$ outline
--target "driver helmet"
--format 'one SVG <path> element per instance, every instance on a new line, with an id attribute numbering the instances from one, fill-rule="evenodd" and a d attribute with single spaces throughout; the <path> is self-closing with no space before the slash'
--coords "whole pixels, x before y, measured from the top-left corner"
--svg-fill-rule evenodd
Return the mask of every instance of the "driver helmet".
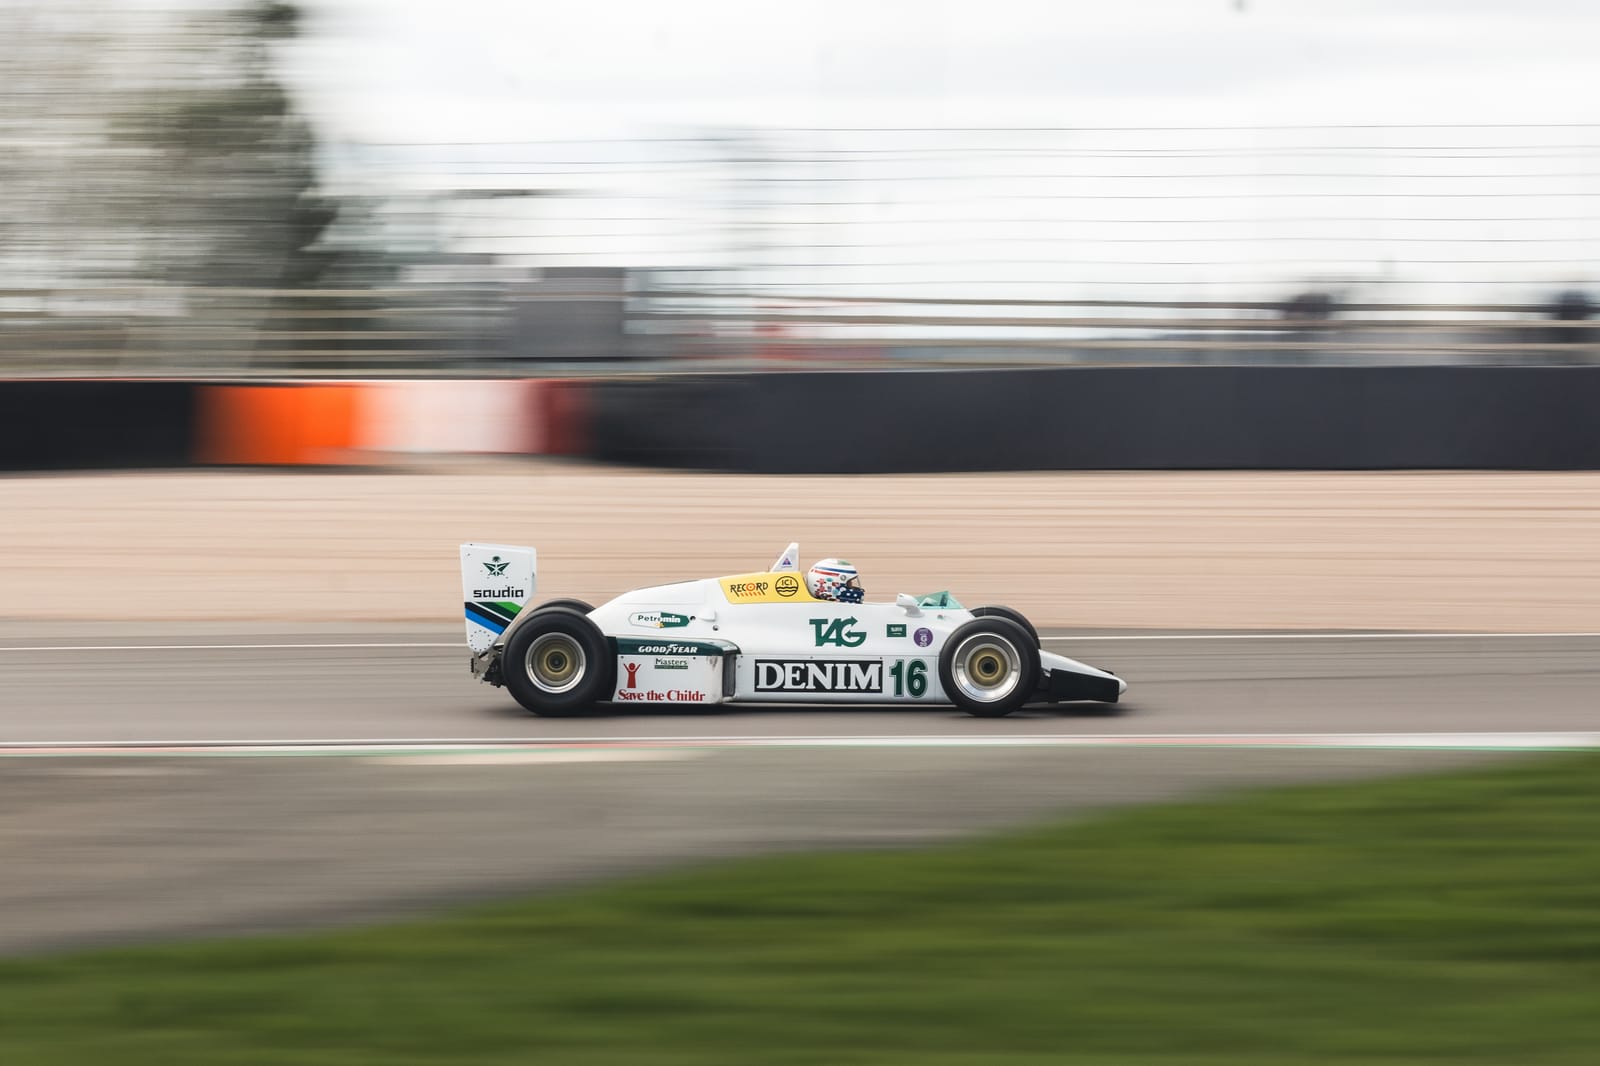
<path id="1" fill-rule="evenodd" d="M 813 596 L 821 600 L 831 600 L 846 603 L 862 603 L 864 598 L 864 590 L 860 583 L 859 574 L 856 568 L 846 561 L 834 558 L 830 558 L 819 561 L 811 567 L 806 576 L 807 588 Z"/>

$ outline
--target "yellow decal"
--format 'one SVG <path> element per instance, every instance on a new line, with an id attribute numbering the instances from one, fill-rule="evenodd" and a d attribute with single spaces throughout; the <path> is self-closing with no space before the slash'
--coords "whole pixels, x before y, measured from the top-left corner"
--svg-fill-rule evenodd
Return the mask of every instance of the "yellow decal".
<path id="1" fill-rule="evenodd" d="M 797 573 L 787 571 L 783 572 L 760 572 L 718 579 L 724 593 L 730 603 L 812 603 L 819 602 L 810 594 L 802 577 Z"/>

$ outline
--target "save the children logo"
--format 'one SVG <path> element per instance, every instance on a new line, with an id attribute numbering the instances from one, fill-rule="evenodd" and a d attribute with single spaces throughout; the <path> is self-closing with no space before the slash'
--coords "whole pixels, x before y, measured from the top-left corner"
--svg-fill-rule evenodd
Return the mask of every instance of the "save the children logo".
<path id="1" fill-rule="evenodd" d="M 631 662 L 624 664 L 628 677 L 626 687 L 628 689 L 637 689 L 637 681 L 636 676 L 641 664 Z"/>

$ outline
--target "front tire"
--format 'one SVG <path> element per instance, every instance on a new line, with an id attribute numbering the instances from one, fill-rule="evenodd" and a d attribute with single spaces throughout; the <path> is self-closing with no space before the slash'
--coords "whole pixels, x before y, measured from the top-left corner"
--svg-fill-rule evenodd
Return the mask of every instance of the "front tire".
<path id="1" fill-rule="evenodd" d="M 971 612 L 975 617 L 997 617 L 1004 618 L 1018 625 L 1027 632 L 1035 648 L 1041 647 L 1039 635 L 1036 628 L 1024 615 L 1012 608 L 998 605 L 973 608 Z"/>
<path id="2" fill-rule="evenodd" d="M 500 660 L 505 686 L 523 707 L 540 716 L 567 717 L 584 714 L 608 694 L 615 671 L 615 658 L 604 635 L 590 619 L 572 608 L 556 606 L 542 607 L 515 630 Z"/>
<path id="3" fill-rule="evenodd" d="M 1002 717 L 1023 706 L 1034 694 L 1040 671 L 1038 645 L 1022 627 L 1003 616 L 980 617 L 959 627 L 945 642 L 938 665 L 940 679 L 947 697 L 959 708 L 977 717 Z"/>

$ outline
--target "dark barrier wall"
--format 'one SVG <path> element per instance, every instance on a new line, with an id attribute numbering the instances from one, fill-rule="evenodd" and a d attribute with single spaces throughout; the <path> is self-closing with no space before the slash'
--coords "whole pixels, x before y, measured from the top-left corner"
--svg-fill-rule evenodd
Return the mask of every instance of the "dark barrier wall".
<path id="1" fill-rule="evenodd" d="M 62 381 L 0 381 L 0 469 L 9 470 L 183 466 L 190 464 L 195 418 L 195 384 L 187 382 L 143 381 Z"/>
<path id="2" fill-rule="evenodd" d="M 765 403 L 762 375 L 731 375 L 707 377 L 682 376 L 657 379 L 600 379 L 588 383 L 588 455 L 605 460 L 633 464 L 710 469 L 754 469 L 755 454 L 766 443 L 751 439 L 757 432 L 789 439 L 795 428 L 775 420 L 768 431 L 746 409 L 750 403 Z"/>
<path id="3" fill-rule="evenodd" d="M 1385 468 L 1600 469 L 1600 367 L 1143 367 L 980 371 L 789 373 L 563 381 L 533 417 L 545 424 L 543 450 L 638 464 L 758 472 L 933 472 L 947 470 L 1103 469 L 1346 469 Z M 147 381 L 0 381 L 0 470 L 183 466 L 196 459 L 198 383 Z"/>
<path id="4" fill-rule="evenodd" d="M 758 472 L 898 472 L 1049 469 L 1318 469 L 1423 468 L 1600 469 L 1600 367 L 1144 367 L 981 371 L 790 373 L 593 382 L 590 403 L 592 455 L 611 461 Z"/>

